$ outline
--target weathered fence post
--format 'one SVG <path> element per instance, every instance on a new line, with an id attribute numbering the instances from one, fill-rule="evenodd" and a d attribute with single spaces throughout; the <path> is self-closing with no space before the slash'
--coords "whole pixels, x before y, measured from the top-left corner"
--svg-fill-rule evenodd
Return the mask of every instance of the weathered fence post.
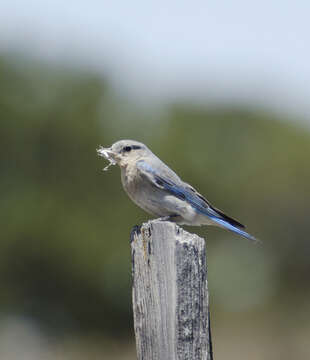
<path id="1" fill-rule="evenodd" d="M 131 235 L 132 266 L 133 284 L 133 307 L 137 354 L 138 360 L 212 360 L 212 350 L 208 303 L 207 273 L 205 243 L 204 239 L 185 231 L 174 223 L 157 220 L 153 220 L 134 228 Z"/>

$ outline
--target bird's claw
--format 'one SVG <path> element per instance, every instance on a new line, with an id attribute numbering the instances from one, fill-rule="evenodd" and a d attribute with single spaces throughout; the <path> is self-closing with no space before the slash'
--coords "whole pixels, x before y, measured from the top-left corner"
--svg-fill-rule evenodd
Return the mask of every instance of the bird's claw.
<path id="1" fill-rule="evenodd" d="M 171 214 L 173 215 L 164 216 L 157 219 L 160 221 L 170 221 L 174 218 L 178 216 L 177 214 Z"/>

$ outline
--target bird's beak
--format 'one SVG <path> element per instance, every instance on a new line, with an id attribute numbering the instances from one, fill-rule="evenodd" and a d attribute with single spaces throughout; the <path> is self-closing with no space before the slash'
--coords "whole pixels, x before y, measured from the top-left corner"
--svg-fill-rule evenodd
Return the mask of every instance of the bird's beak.
<path id="1" fill-rule="evenodd" d="M 111 164 L 115 165 L 117 161 L 117 153 L 114 152 L 109 148 L 100 147 L 97 151 L 98 155 L 103 157 L 109 161 L 110 161 Z"/>

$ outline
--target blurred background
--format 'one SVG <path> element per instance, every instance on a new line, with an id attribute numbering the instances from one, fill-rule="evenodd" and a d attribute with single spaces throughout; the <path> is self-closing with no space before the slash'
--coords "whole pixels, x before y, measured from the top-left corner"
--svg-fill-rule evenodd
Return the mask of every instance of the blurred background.
<path id="1" fill-rule="evenodd" d="M 130 138 L 144 142 L 186 181 L 192 184 L 216 206 L 248 225 L 248 230 L 264 241 L 262 246 L 256 246 L 221 229 L 187 228 L 207 239 L 211 316 L 215 359 L 304 359 L 310 356 L 310 255 L 309 234 L 310 172 L 310 101 L 309 2 L 263 1 L 256 3 L 239 0 L 210 2 L 153 1 L 110 2 L 94 1 L 3 1 L 0 6 L 0 193 L 1 229 L 0 250 L 0 358 L 4 360 L 53 359 L 63 360 L 94 359 L 128 360 L 136 359 L 131 306 L 131 272 L 129 234 L 132 227 L 150 218 L 132 203 L 121 188 L 119 169 L 113 166 L 106 174 L 101 170 L 107 163 L 95 154 L 99 145 L 109 146 L 116 140 Z"/>

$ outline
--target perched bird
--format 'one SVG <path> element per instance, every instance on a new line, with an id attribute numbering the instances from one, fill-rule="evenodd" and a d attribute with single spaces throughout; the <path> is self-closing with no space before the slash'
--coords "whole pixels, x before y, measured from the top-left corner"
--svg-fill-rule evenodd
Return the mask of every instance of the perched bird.
<path id="1" fill-rule="evenodd" d="M 159 217 L 163 220 L 173 221 L 179 224 L 196 226 L 207 225 L 215 225 L 231 231 L 241 236 L 250 240 L 256 241 L 256 238 L 244 231 L 245 226 L 238 222 L 210 204 L 208 200 L 204 197 L 190 185 L 182 181 L 176 173 L 165 164 L 142 143 L 131 140 L 121 140 L 116 142 L 109 148 L 100 147 L 97 151 L 99 155 L 104 157 L 111 162 L 104 170 L 106 170 L 111 165 L 118 164 L 121 170 L 121 179 L 123 187 L 133 202 L 149 213 Z"/>

